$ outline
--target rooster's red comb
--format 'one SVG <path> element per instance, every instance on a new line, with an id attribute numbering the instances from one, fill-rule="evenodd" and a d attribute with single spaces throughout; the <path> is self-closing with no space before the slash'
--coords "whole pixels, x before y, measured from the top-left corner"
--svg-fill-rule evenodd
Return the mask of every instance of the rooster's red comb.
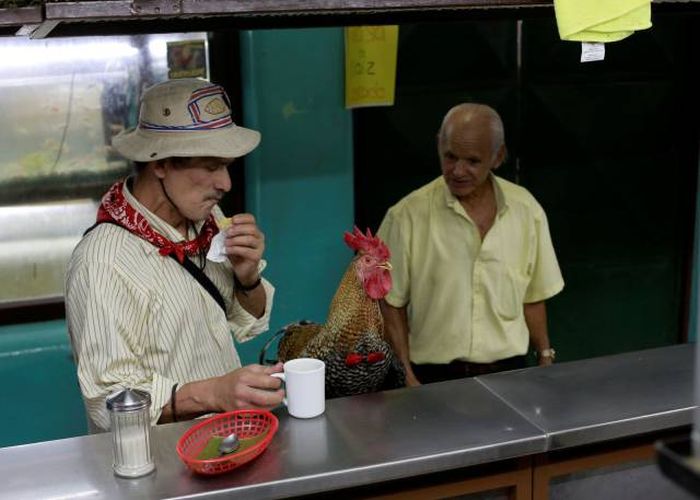
<path id="1" fill-rule="evenodd" d="M 388 260 L 389 256 L 389 249 L 379 237 L 372 235 L 371 231 L 368 227 L 364 235 L 356 225 L 352 233 L 346 232 L 344 234 L 344 240 L 347 245 L 354 250 L 367 253 L 372 253 L 381 258 Z"/>

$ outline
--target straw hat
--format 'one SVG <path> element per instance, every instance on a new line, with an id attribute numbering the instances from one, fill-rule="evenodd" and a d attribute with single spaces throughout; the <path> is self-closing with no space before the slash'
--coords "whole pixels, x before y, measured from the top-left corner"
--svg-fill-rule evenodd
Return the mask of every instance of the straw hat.
<path id="1" fill-rule="evenodd" d="M 256 148 L 260 141 L 260 132 L 235 125 L 232 120 L 230 102 L 223 88 L 206 80 L 193 78 L 168 81 L 154 85 L 146 90 L 142 96 L 138 125 L 135 129 L 123 132 L 113 138 L 113 147 L 125 157 L 131 160 L 145 162 L 171 157 L 210 157 L 233 158 L 243 156 Z"/>

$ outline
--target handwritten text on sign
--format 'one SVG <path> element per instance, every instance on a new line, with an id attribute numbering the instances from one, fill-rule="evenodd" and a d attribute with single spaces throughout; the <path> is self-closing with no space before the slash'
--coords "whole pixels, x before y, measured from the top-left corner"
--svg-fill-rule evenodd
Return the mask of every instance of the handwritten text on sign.
<path id="1" fill-rule="evenodd" d="M 393 105 L 395 92 L 396 68 L 398 41 L 398 26 L 362 26 L 345 28 L 345 99 L 347 108 L 370 106 Z"/>

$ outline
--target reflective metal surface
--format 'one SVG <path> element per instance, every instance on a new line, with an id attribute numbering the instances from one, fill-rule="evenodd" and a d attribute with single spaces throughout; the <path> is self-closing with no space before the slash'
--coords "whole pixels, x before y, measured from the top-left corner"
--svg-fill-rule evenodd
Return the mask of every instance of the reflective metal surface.
<path id="1" fill-rule="evenodd" d="M 289 417 L 284 409 L 275 410 L 281 424 L 268 449 L 251 464 L 217 477 L 198 477 L 189 472 L 176 455 L 175 444 L 192 422 L 164 425 L 153 428 L 152 445 L 157 471 L 139 479 L 121 479 L 112 474 L 110 433 L 0 449 L 0 495 L 15 499 L 66 498 L 275 498 L 302 495 L 441 471 L 658 430 L 690 424 L 692 415 L 693 345 L 682 345 L 501 374 L 327 401 L 326 413 L 308 421 Z"/>
<path id="2" fill-rule="evenodd" d="M 504 399 L 515 409 L 545 432 L 549 439 L 548 450 L 602 441 L 691 424 L 695 405 L 693 389 L 694 344 L 685 344 L 553 365 L 545 369 L 529 369 L 480 377 L 479 381 Z"/>
<path id="3" fill-rule="evenodd" d="M 0 449 L 0 482 L 3 486 L 2 494 L 14 499 L 63 498 L 174 498 L 231 496 L 256 499 L 300 495 L 460 467 L 544 451 L 544 435 L 474 380 L 465 380 L 328 401 L 325 414 L 313 419 L 304 420 L 288 417 L 284 409 L 275 411 L 280 419 L 280 429 L 267 450 L 250 465 L 217 477 L 197 477 L 190 473 L 180 461 L 175 452 L 176 441 L 192 423 L 182 423 L 159 426 L 153 429 L 152 444 L 157 470 L 149 476 L 131 480 L 118 478 L 112 474 L 110 435 L 106 434 Z"/>

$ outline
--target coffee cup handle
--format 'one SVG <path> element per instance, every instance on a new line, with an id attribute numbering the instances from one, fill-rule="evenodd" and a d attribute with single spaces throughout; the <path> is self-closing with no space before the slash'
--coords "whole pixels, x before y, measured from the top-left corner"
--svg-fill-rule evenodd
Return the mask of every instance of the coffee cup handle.
<path id="1" fill-rule="evenodd" d="M 272 377 L 279 378 L 285 385 L 286 383 L 286 378 L 284 373 L 282 372 L 278 372 L 270 374 Z M 288 406 L 287 398 L 285 396 L 283 399 L 283 405 Z"/>

